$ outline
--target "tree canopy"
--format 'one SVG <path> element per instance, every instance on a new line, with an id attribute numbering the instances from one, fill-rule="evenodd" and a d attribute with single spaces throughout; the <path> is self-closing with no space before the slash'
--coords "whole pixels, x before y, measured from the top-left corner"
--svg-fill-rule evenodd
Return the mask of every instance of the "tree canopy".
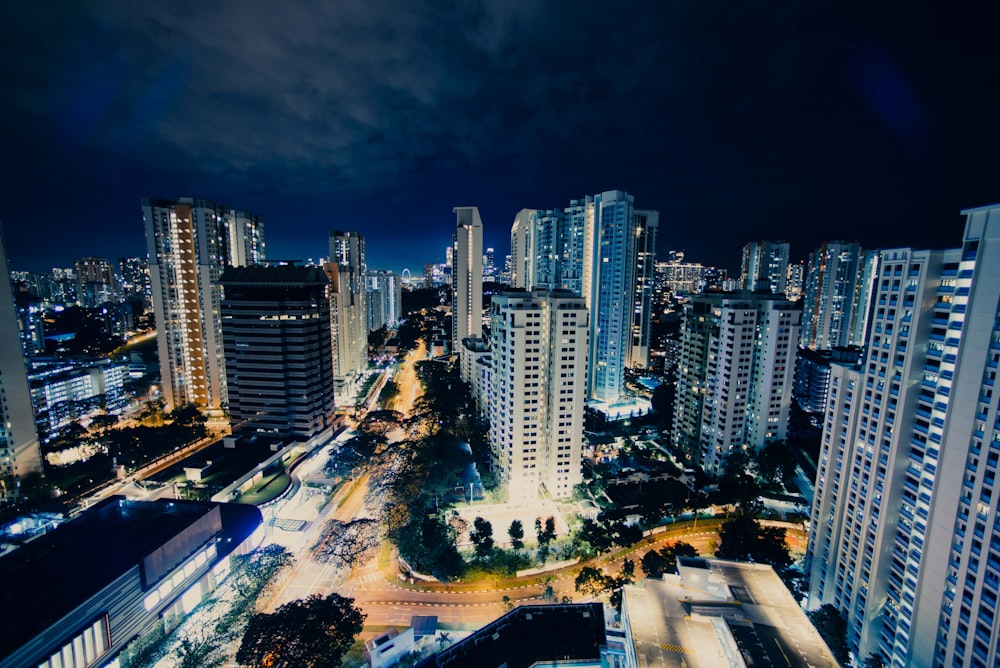
<path id="1" fill-rule="evenodd" d="M 365 617 L 353 604 L 354 600 L 334 593 L 324 597 L 315 595 L 285 604 L 271 614 L 257 613 L 250 620 L 235 658 L 240 664 L 263 668 L 277 665 L 302 666 L 308 668 L 324 666 L 339 666 L 342 658 L 362 630 Z"/>
<path id="2" fill-rule="evenodd" d="M 523 540 L 524 536 L 524 531 L 522 522 L 518 519 L 513 519 L 508 530 L 508 534 L 511 540 L 512 549 L 519 550 L 523 548 L 524 544 Z"/>
<path id="3" fill-rule="evenodd" d="M 491 523 L 481 517 L 475 517 L 473 524 L 473 530 L 469 533 L 469 537 L 474 546 L 475 551 L 477 558 L 481 559 L 488 557 L 494 546 L 493 531 Z"/>
<path id="4" fill-rule="evenodd" d="M 716 551 L 717 558 L 741 561 L 751 561 L 772 565 L 779 574 L 793 564 L 785 541 L 785 529 L 778 527 L 766 527 L 750 515 L 742 513 L 722 524 L 719 534 L 721 543 Z"/>
<path id="5" fill-rule="evenodd" d="M 641 567 L 646 576 L 656 578 L 660 577 L 665 573 L 674 573 L 676 569 L 677 558 L 682 556 L 691 557 L 698 556 L 697 550 L 687 542 L 679 541 L 658 550 L 649 550 L 641 559 Z"/>
<path id="6" fill-rule="evenodd" d="M 823 639 L 827 644 L 837 661 L 846 666 L 851 659 L 847 639 L 847 624 L 837 608 L 831 604 L 826 604 L 807 614 Z"/>

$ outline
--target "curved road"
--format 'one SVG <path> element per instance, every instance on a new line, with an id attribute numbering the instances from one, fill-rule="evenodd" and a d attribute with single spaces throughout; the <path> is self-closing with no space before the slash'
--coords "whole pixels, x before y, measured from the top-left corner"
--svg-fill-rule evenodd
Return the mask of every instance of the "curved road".
<path id="1" fill-rule="evenodd" d="M 575 578 L 582 566 L 595 566 L 610 574 L 619 574 L 624 558 L 631 558 L 636 564 L 637 579 L 643 575 L 638 563 L 646 552 L 677 540 L 683 540 L 694 546 L 700 554 L 711 554 L 719 539 L 717 530 L 722 520 L 710 520 L 703 523 L 699 530 L 690 525 L 683 525 L 658 534 L 627 550 L 608 555 L 550 572 L 526 577 L 497 580 L 492 584 L 480 582 L 444 585 L 439 583 L 411 584 L 386 576 L 385 571 L 372 564 L 360 569 L 356 575 L 336 589 L 339 593 L 354 597 L 358 606 L 367 614 L 366 626 L 409 625 L 411 616 L 432 614 L 443 622 L 482 625 L 498 617 L 512 605 L 541 602 L 547 586 L 551 586 L 557 598 L 568 597 L 579 601 L 581 597 L 575 590 Z M 789 545 L 793 547 L 805 538 L 801 526 L 784 523 L 776 523 L 788 530 Z"/>

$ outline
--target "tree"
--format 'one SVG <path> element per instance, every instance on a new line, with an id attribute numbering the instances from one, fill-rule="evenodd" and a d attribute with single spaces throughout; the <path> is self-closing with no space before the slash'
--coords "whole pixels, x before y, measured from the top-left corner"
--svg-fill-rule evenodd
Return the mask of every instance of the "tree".
<path id="1" fill-rule="evenodd" d="M 470 532 L 469 537 L 474 546 L 475 551 L 477 558 L 482 559 L 488 557 L 494 546 L 493 531 L 492 526 L 490 522 L 480 517 L 475 517 L 473 524 L 474 529 Z"/>
<path id="2" fill-rule="evenodd" d="M 764 527 L 754 518 L 743 512 L 723 524 L 719 532 L 720 544 L 716 552 L 717 558 L 741 561 L 752 561 L 771 565 L 780 573 L 790 566 L 792 562 L 785 540 L 785 529 L 778 527 Z"/>
<path id="3" fill-rule="evenodd" d="M 850 660 L 850 654 L 847 642 L 847 624 L 837 608 L 831 604 L 826 604 L 808 614 L 810 619 L 838 662 L 846 666 Z"/>
<path id="4" fill-rule="evenodd" d="M 360 518 L 347 523 L 334 519 L 324 524 L 322 536 L 312 550 L 316 559 L 319 563 L 332 563 L 339 567 L 352 567 L 374 557 L 380 543 L 379 524 L 377 520 L 369 518 Z"/>
<path id="5" fill-rule="evenodd" d="M 624 559 L 621 573 L 616 577 L 606 575 L 597 568 L 589 567 L 582 568 L 575 580 L 576 591 L 594 597 L 610 594 L 610 604 L 620 610 L 622 602 L 622 587 L 634 581 L 635 563 L 628 559 Z"/>
<path id="6" fill-rule="evenodd" d="M 535 521 L 536 535 L 540 548 L 546 549 L 555 538 L 555 521 L 553 516 L 550 516 L 544 520 L 544 526 L 540 517 L 537 517 Z"/>
<path id="7" fill-rule="evenodd" d="M 862 663 L 862 668 L 887 668 L 887 665 L 881 654 L 876 652 L 867 656 Z"/>
<path id="8" fill-rule="evenodd" d="M 192 403 L 188 403 L 174 409 L 168 416 L 172 422 L 179 425 L 192 427 L 205 425 L 207 419 L 199 410 L 196 405 Z"/>
<path id="9" fill-rule="evenodd" d="M 597 568 L 587 566 L 581 569 L 575 580 L 575 590 L 585 595 L 596 597 L 602 595 L 609 589 L 612 579 Z"/>
<path id="10" fill-rule="evenodd" d="M 758 466 L 756 460 L 744 450 L 738 449 L 730 453 L 724 460 L 721 474 L 718 483 L 720 502 L 738 504 L 753 515 L 759 508 L 759 499 L 760 489 L 757 483 Z"/>
<path id="11" fill-rule="evenodd" d="M 258 667 L 285 665 L 304 666 L 308 668 L 323 666 L 339 666 L 342 658 L 361 631 L 366 616 L 353 606 L 354 600 L 334 593 L 324 597 L 314 595 L 282 605 L 272 614 L 259 613 L 251 617 L 236 655 L 237 663 Z"/>
<path id="12" fill-rule="evenodd" d="M 698 556 L 695 548 L 689 544 L 682 541 L 679 541 L 660 550 L 650 550 L 642 557 L 641 568 L 647 577 L 660 577 L 665 573 L 672 573 L 676 571 L 677 557 L 684 556 L 691 557 Z"/>
<path id="13" fill-rule="evenodd" d="M 514 519 L 511 523 L 508 532 L 511 542 L 512 549 L 519 550 L 523 548 L 524 544 L 523 540 L 524 536 L 524 531 L 522 522 L 518 519 Z"/>
<path id="14" fill-rule="evenodd" d="M 791 447 L 783 441 L 773 441 L 765 446 L 757 455 L 757 460 L 759 468 L 759 478 L 769 487 L 776 487 L 781 483 L 792 479 L 795 475 L 797 463 Z"/>
<path id="15" fill-rule="evenodd" d="M 379 406 L 385 407 L 394 399 L 399 395 L 400 390 L 398 384 L 392 380 L 387 380 L 380 393 L 378 399 Z"/>

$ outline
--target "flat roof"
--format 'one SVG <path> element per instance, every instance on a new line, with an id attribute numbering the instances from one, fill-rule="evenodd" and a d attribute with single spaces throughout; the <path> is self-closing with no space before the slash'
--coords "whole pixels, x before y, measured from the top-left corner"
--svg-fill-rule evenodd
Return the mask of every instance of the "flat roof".
<path id="1" fill-rule="evenodd" d="M 738 665 L 741 658 L 747 665 L 803 668 L 839 665 L 809 619 L 771 567 L 767 565 L 704 559 L 714 580 L 724 582 L 730 594 L 728 599 L 722 600 L 686 583 L 677 575 L 667 575 L 662 580 L 651 579 L 624 588 L 624 601 L 640 666 L 691 668 Z"/>
<path id="2" fill-rule="evenodd" d="M 482 668 L 488 666 L 505 666 L 509 668 L 528 668 L 538 662 L 558 660 L 567 661 L 600 661 L 600 647 L 605 644 L 605 628 L 603 606 L 598 603 L 584 604 L 531 605 L 518 607 L 420 665 L 441 668 Z"/>
<path id="3" fill-rule="evenodd" d="M 241 544 L 262 522 L 260 511 L 253 506 L 177 500 L 133 501 L 120 496 L 112 496 L 89 509 L 76 518 L 0 557 L 0 656 L 5 656 L 45 630 L 140 563 L 146 557 L 217 507 L 221 512 L 222 529 L 217 538 L 230 539 L 233 549 Z"/>

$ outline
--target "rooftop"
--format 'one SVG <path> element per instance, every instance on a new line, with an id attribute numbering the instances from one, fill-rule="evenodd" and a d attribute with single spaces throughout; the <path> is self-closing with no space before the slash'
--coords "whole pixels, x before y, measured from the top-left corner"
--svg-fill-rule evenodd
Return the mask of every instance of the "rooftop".
<path id="1" fill-rule="evenodd" d="M 538 662 L 557 660 L 600 660 L 600 648 L 605 642 L 604 615 L 601 603 L 590 604 L 542 605 L 520 606 L 420 665 L 427 667 L 446 668 L 481 668 L 485 666 L 505 666 L 509 668 L 527 668 Z"/>
<path id="2" fill-rule="evenodd" d="M 215 538 L 232 540 L 233 547 L 242 543 L 261 523 L 260 511 L 251 506 L 174 500 L 134 501 L 115 496 L 105 500 L 68 522 L 0 558 L 0 626 L 4 631 L 0 636 L 0 656 L 4 656 L 46 629 L 140 563 L 153 552 L 219 507 L 222 527 Z"/>
<path id="3" fill-rule="evenodd" d="M 221 283 L 235 286 L 241 284 L 283 284 L 287 283 L 328 284 L 329 280 L 323 269 L 315 266 L 304 266 L 280 265 L 278 266 L 250 266 L 230 267 L 225 270 L 220 279 Z"/>
<path id="4" fill-rule="evenodd" d="M 827 646 L 773 569 L 766 565 L 703 559 L 692 560 L 682 559 L 679 563 L 681 574 L 664 576 L 663 580 L 647 579 L 642 584 L 624 587 L 624 604 L 641 666 L 689 668 L 744 665 L 805 668 L 838 665 Z"/>

